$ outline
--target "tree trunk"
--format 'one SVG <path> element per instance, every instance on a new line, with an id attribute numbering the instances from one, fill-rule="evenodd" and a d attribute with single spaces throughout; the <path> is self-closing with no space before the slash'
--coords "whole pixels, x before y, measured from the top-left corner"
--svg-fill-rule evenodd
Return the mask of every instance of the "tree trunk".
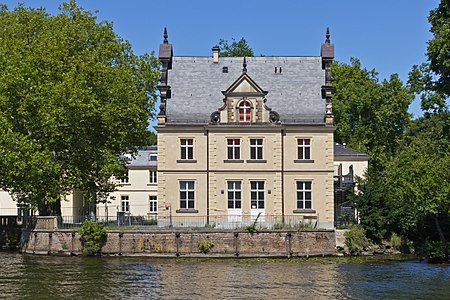
<path id="1" fill-rule="evenodd" d="M 442 230 L 440 225 L 439 220 L 437 217 L 433 216 L 432 218 L 434 219 L 435 223 L 440 239 L 442 242 L 446 242 L 446 239 L 444 234 Z"/>

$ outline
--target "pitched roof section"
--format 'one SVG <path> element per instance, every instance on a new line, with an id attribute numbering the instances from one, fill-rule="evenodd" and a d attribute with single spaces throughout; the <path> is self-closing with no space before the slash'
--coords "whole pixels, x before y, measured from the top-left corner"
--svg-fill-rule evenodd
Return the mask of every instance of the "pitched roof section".
<path id="1" fill-rule="evenodd" d="M 157 155 L 157 146 L 149 146 L 138 149 L 136 156 L 132 157 L 131 160 L 127 162 L 127 166 L 131 168 L 136 167 L 136 168 L 141 167 L 155 167 L 156 169 L 157 164 L 157 160 L 152 160 L 150 159 L 150 155 L 158 156 Z"/>
<path id="2" fill-rule="evenodd" d="M 356 157 L 365 158 L 369 159 L 369 156 L 367 154 L 360 152 L 359 152 L 351 148 L 349 148 L 344 145 L 337 143 L 335 143 L 334 150 L 334 156 L 337 157 Z"/>
<path id="3" fill-rule="evenodd" d="M 325 72 L 322 68 L 322 59 L 319 55 L 311 57 L 247 57 L 247 73 L 261 89 L 268 92 L 266 105 L 278 113 L 282 122 L 289 123 L 312 123 L 323 124 L 325 112 L 325 101 L 322 97 L 321 88 L 325 83 Z M 224 97 L 221 91 L 226 91 L 242 74 L 243 57 L 221 57 L 218 63 L 213 63 L 212 57 L 180 57 L 174 56 L 172 60 L 172 67 L 168 75 L 168 84 L 171 88 L 171 98 L 167 100 L 166 114 L 168 123 L 208 123 L 212 113 L 222 107 Z M 227 67 L 227 73 L 223 72 L 223 67 Z M 278 73 L 274 72 L 277 67 Z"/>

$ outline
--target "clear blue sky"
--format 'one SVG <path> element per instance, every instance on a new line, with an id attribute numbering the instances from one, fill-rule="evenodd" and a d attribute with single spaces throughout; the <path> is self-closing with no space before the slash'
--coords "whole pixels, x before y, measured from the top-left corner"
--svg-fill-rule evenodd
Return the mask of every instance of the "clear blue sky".
<path id="1" fill-rule="evenodd" d="M 175 55 L 210 55 L 212 46 L 218 43 L 220 38 L 227 39 L 245 37 L 256 54 L 273 55 L 320 55 L 320 45 L 324 42 L 326 27 L 330 27 L 332 41 L 335 45 L 335 60 L 348 63 L 351 56 L 359 58 L 363 66 L 369 69 L 375 68 L 379 73 L 380 79 L 387 78 L 393 73 L 398 73 L 401 79 L 405 81 L 412 66 L 425 61 L 426 42 L 431 38 L 427 18 L 429 11 L 439 4 L 439 0 L 387 0 L 369 1 L 353 0 L 289 1 L 243 0 L 239 1 L 231 0 L 224 1 L 210 0 L 206 1 L 186 0 L 158 0 L 154 1 L 136 0 L 123 1 L 111 0 L 79 1 L 78 4 L 88 10 L 96 11 L 99 19 L 113 22 L 115 31 L 123 38 L 129 40 L 137 54 L 148 52 L 157 51 L 162 40 L 163 28 L 167 27 L 170 41 L 173 45 Z M 57 13 L 59 4 L 63 1 L 22 0 L 26 6 L 45 7 L 49 13 Z M 419 101 L 415 100 L 409 111 L 416 116 L 421 115 Z M 0 1 L 6 3 L 10 9 L 16 6 L 18 1 Z"/>

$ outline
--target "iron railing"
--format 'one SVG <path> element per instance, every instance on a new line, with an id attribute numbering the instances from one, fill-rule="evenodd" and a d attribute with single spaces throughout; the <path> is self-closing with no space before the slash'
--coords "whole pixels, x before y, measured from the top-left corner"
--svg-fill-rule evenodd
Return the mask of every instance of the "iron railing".
<path id="1" fill-rule="evenodd" d="M 283 216 L 277 215 L 269 215 L 251 216 L 250 215 L 244 216 L 229 215 L 201 216 L 137 216 L 124 213 L 116 216 L 100 217 L 95 218 L 94 221 L 104 224 L 107 228 L 112 229 L 116 228 L 141 230 L 150 229 L 190 228 L 203 229 L 248 229 L 253 227 L 257 230 L 268 229 L 312 229 L 317 228 L 318 222 L 317 218 L 306 219 L 302 216 L 296 215 L 287 215 Z M 86 219 L 92 219 L 92 217 L 84 216 L 75 217 L 65 216 L 60 218 L 59 228 L 66 229 L 81 227 L 83 223 Z"/>

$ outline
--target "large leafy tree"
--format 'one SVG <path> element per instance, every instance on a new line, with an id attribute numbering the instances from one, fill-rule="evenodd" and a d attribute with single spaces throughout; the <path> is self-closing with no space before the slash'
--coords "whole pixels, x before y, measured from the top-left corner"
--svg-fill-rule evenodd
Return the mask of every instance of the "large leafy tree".
<path id="1" fill-rule="evenodd" d="M 415 65 L 410 73 L 409 82 L 413 90 L 421 96 L 421 106 L 426 114 L 437 113 L 448 110 L 448 106 L 446 101 L 450 96 L 450 5 L 450 1 L 443 0 L 436 9 L 430 11 L 428 19 L 431 25 L 430 31 L 434 37 L 428 42 L 427 53 L 428 61 L 420 65 Z"/>
<path id="2" fill-rule="evenodd" d="M 375 241 L 379 241 L 388 235 L 390 231 L 391 209 L 388 201 L 392 186 L 387 184 L 387 177 L 385 168 L 389 161 L 396 155 L 405 131 L 410 121 L 410 115 L 407 110 L 413 98 L 412 94 L 400 80 L 396 74 L 390 76 L 389 80 L 379 81 L 377 71 L 362 68 L 359 59 L 352 58 L 350 64 L 336 62 L 332 66 L 335 90 L 333 98 L 333 109 L 335 117 L 335 140 L 357 150 L 369 154 L 369 167 L 364 180 L 359 178 L 358 193 L 354 197 L 359 213 L 359 218 L 369 237 Z"/>
<path id="3" fill-rule="evenodd" d="M 379 82 L 376 71 L 362 68 L 359 59 L 352 58 L 350 65 L 337 62 L 333 64 L 332 68 L 335 90 L 333 98 L 333 107 L 336 127 L 335 138 L 337 142 L 344 143 L 353 148 L 369 154 L 371 169 L 380 170 L 385 162 L 396 153 L 404 131 L 410 120 L 410 115 L 407 108 L 413 99 L 412 93 L 401 81 L 395 73 L 388 79 Z"/>
<path id="4" fill-rule="evenodd" d="M 220 54 L 218 54 L 222 57 L 253 57 L 254 55 L 253 49 L 249 46 L 248 42 L 243 38 L 242 38 L 238 41 L 235 40 L 235 38 L 232 38 L 232 42 L 233 43 L 229 44 L 228 40 L 220 39 L 219 42 Z"/>
<path id="5" fill-rule="evenodd" d="M 396 226 L 395 230 L 420 243 L 427 239 L 446 241 L 450 233 L 450 136 L 450 113 L 444 112 L 434 115 L 417 119 L 407 133 L 397 157 L 391 161 L 388 167 L 389 185 L 396 187 L 391 194 L 391 205 Z"/>
<path id="6" fill-rule="evenodd" d="M 108 179 L 113 175 L 123 174 L 125 166 L 121 155 L 125 152 L 134 152 L 137 146 L 147 145 L 150 137 L 148 126 L 156 96 L 154 88 L 158 78 L 158 61 L 151 55 L 136 56 L 132 51 L 130 44 L 122 39 L 113 31 L 112 24 L 107 22 L 98 22 L 93 14 L 78 7 L 74 0 L 61 5 L 59 15 L 50 15 L 43 9 L 25 8 L 22 4 L 10 11 L 5 5 L 0 6 L 0 154 L 0 187 L 10 192 L 17 201 L 30 204 L 42 214 L 59 214 L 59 202 L 73 190 L 85 191 L 89 198 L 98 200 L 115 188 Z"/>

